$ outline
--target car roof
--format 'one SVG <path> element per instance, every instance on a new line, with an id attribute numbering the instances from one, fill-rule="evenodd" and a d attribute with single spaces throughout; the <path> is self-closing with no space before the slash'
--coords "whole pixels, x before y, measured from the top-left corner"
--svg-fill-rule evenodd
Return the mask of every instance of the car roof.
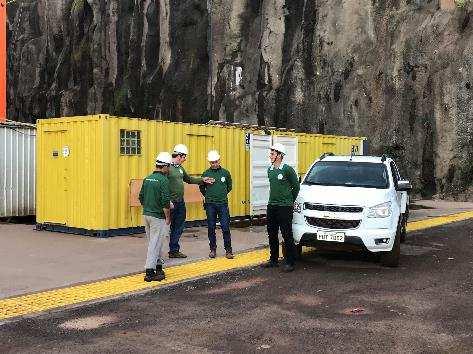
<path id="1" fill-rule="evenodd" d="M 327 156 L 323 158 L 323 161 L 346 161 L 359 162 L 378 163 L 382 163 L 382 157 L 378 156 L 364 156 L 356 155 L 352 156 L 348 155 L 349 156 Z M 392 160 L 390 158 L 386 158 L 386 162 L 388 162 Z"/>

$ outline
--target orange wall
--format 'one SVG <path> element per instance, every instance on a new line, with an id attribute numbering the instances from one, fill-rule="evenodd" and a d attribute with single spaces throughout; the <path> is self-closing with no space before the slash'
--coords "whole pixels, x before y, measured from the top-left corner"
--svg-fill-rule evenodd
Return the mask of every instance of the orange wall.
<path id="1" fill-rule="evenodd" d="M 0 122 L 5 121 L 6 119 L 6 53 L 6 0 L 0 0 Z"/>

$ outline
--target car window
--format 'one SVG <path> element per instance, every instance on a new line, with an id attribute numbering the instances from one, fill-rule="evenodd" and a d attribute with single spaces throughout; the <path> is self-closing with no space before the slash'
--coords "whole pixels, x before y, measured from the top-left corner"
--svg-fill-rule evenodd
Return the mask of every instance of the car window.
<path id="1" fill-rule="evenodd" d="M 389 187 L 389 181 L 387 167 L 382 163 L 357 162 L 345 161 L 318 161 L 311 169 L 308 173 L 306 178 L 303 184 L 315 185 L 338 186 L 357 187 L 370 188 L 385 189 Z"/>

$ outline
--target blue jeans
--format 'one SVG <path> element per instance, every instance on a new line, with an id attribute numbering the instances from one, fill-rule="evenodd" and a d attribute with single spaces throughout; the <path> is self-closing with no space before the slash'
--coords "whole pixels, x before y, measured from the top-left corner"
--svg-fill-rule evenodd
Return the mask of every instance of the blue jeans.
<path id="1" fill-rule="evenodd" d="M 216 241 L 216 228 L 217 216 L 219 217 L 224 241 L 224 247 L 227 252 L 232 252 L 231 240 L 230 227 L 230 217 L 228 205 L 227 203 L 205 203 L 205 208 L 207 216 L 208 234 L 209 241 L 209 245 L 211 250 L 216 250 L 217 246 Z"/>
<path id="2" fill-rule="evenodd" d="M 186 217 L 186 209 L 185 202 L 182 200 L 177 202 L 173 202 L 174 207 L 171 211 L 170 239 L 169 242 L 169 252 L 179 252 L 180 248 L 179 241 L 183 231 Z"/>

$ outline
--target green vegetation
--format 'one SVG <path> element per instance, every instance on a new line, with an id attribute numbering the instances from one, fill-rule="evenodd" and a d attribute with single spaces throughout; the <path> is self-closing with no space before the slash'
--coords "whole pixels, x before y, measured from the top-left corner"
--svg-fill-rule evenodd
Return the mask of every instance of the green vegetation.
<path id="1" fill-rule="evenodd" d="M 457 7 L 462 8 L 466 7 L 470 1 L 471 0 L 454 0 L 455 3 Z"/>
<path id="2" fill-rule="evenodd" d="M 85 3 L 86 0 L 73 0 L 71 7 L 71 15 L 76 15 L 82 13 L 84 9 Z"/>
<path id="3" fill-rule="evenodd" d="M 89 46 L 89 42 L 87 38 L 83 38 L 78 47 L 76 47 L 72 54 L 72 58 L 75 63 L 79 63 L 86 58 L 89 54 L 90 49 Z"/>
<path id="4" fill-rule="evenodd" d="M 122 87 L 115 90 L 114 97 L 114 105 L 115 111 L 119 112 L 123 112 L 126 111 L 126 104 L 128 92 L 128 85 L 125 83 L 123 83 Z"/>

